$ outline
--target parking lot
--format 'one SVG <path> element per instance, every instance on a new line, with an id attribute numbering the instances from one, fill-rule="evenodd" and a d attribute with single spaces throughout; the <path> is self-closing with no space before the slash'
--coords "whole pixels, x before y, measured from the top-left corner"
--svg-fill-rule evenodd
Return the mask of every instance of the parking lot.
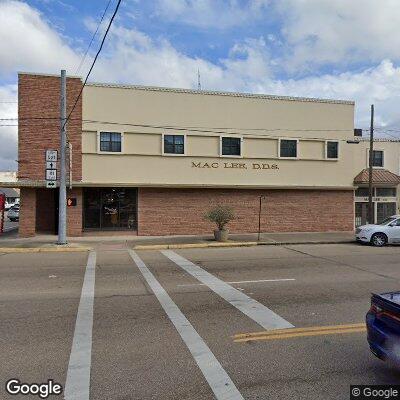
<path id="1" fill-rule="evenodd" d="M 400 286 L 400 247 L 376 248 L 354 244 L 320 245 L 266 246 L 238 248 L 149 251 L 133 251 L 120 244 L 102 245 L 90 252 L 19 254 L 0 254 L 0 351 L 2 355 L 1 380 L 2 399 L 24 399 L 37 397 L 7 395 L 5 391 L 5 382 L 13 377 L 28 383 L 40 383 L 52 379 L 64 386 L 66 398 L 99 399 L 349 399 L 349 384 L 378 384 L 399 383 L 400 375 L 396 368 L 377 359 L 369 353 L 363 321 L 370 303 L 370 293 L 398 290 Z"/>

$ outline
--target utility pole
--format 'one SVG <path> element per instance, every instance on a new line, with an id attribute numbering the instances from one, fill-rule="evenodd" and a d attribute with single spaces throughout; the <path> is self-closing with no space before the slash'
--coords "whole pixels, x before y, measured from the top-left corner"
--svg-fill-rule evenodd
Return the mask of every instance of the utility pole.
<path id="1" fill-rule="evenodd" d="M 259 198 L 259 207 L 258 230 L 258 239 L 256 240 L 260 241 L 261 229 L 261 216 L 262 204 L 262 200 L 266 198 L 266 196 L 262 195 L 260 195 Z"/>
<path id="2" fill-rule="evenodd" d="M 67 243 L 66 232 L 66 71 L 61 69 L 61 96 L 60 100 L 61 105 L 60 114 L 60 176 L 59 183 L 60 181 L 59 190 L 59 212 L 58 235 L 58 244 L 63 245 Z"/>
<path id="3" fill-rule="evenodd" d="M 371 105 L 371 115 L 370 134 L 370 138 L 369 161 L 369 210 L 368 217 L 369 221 L 367 221 L 371 224 L 375 223 L 374 219 L 373 196 L 373 164 L 374 156 L 373 158 L 374 138 L 374 105 Z"/>

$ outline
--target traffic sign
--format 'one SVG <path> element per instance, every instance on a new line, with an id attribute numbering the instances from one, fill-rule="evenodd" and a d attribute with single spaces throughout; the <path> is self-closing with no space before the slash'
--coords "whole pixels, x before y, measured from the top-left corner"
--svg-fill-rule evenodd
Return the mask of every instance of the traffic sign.
<path id="1" fill-rule="evenodd" d="M 46 188 L 56 188 L 57 186 L 57 185 L 56 181 L 46 181 Z"/>
<path id="2" fill-rule="evenodd" d="M 46 169 L 46 180 L 49 181 L 56 181 L 57 179 L 57 170 L 55 169 Z"/>
<path id="3" fill-rule="evenodd" d="M 47 161 L 46 164 L 46 169 L 56 169 L 56 164 L 57 166 L 56 162 L 50 161 L 51 162 Z"/>
<path id="4" fill-rule="evenodd" d="M 58 158 L 58 151 L 56 150 L 46 150 L 46 162 L 56 162 Z"/>

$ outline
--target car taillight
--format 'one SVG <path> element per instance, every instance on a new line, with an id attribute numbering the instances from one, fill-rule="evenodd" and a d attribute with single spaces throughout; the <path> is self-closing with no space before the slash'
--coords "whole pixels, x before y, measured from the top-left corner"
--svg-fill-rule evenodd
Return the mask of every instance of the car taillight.
<path id="1" fill-rule="evenodd" d="M 378 306 L 372 302 L 371 303 L 370 312 L 376 314 L 378 314 L 382 312 L 382 308 Z"/>

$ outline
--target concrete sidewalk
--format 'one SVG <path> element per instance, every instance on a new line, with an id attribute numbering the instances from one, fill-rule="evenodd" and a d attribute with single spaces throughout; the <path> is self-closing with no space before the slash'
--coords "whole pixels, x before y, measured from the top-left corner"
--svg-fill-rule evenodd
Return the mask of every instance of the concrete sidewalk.
<path id="1" fill-rule="evenodd" d="M 86 251 L 90 248 L 102 250 L 117 250 L 127 248 L 148 249 L 222 247 L 250 246 L 261 245 L 313 244 L 326 244 L 349 243 L 354 242 L 354 234 L 351 232 L 343 232 L 305 233 L 300 232 L 296 233 L 262 233 L 258 242 L 258 234 L 231 234 L 228 242 L 223 243 L 215 242 L 213 235 L 204 235 L 196 236 L 192 235 L 170 236 L 148 236 L 144 237 L 138 236 L 99 236 L 91 235 L 69 238 L 67 246 L 57 246 L 57 236 L 53 235 L 38 235 L 32 238 L 18 238 L 15 234 L 11 235 L 5 235 L 0 237 L 0 252 L 6 252 L 4 249 L 10 249 L 6 251 L 11 253 L 13 249 L 42 249 L 39 251 L 52 251 L 59 248 L 60 251 Z"/>

